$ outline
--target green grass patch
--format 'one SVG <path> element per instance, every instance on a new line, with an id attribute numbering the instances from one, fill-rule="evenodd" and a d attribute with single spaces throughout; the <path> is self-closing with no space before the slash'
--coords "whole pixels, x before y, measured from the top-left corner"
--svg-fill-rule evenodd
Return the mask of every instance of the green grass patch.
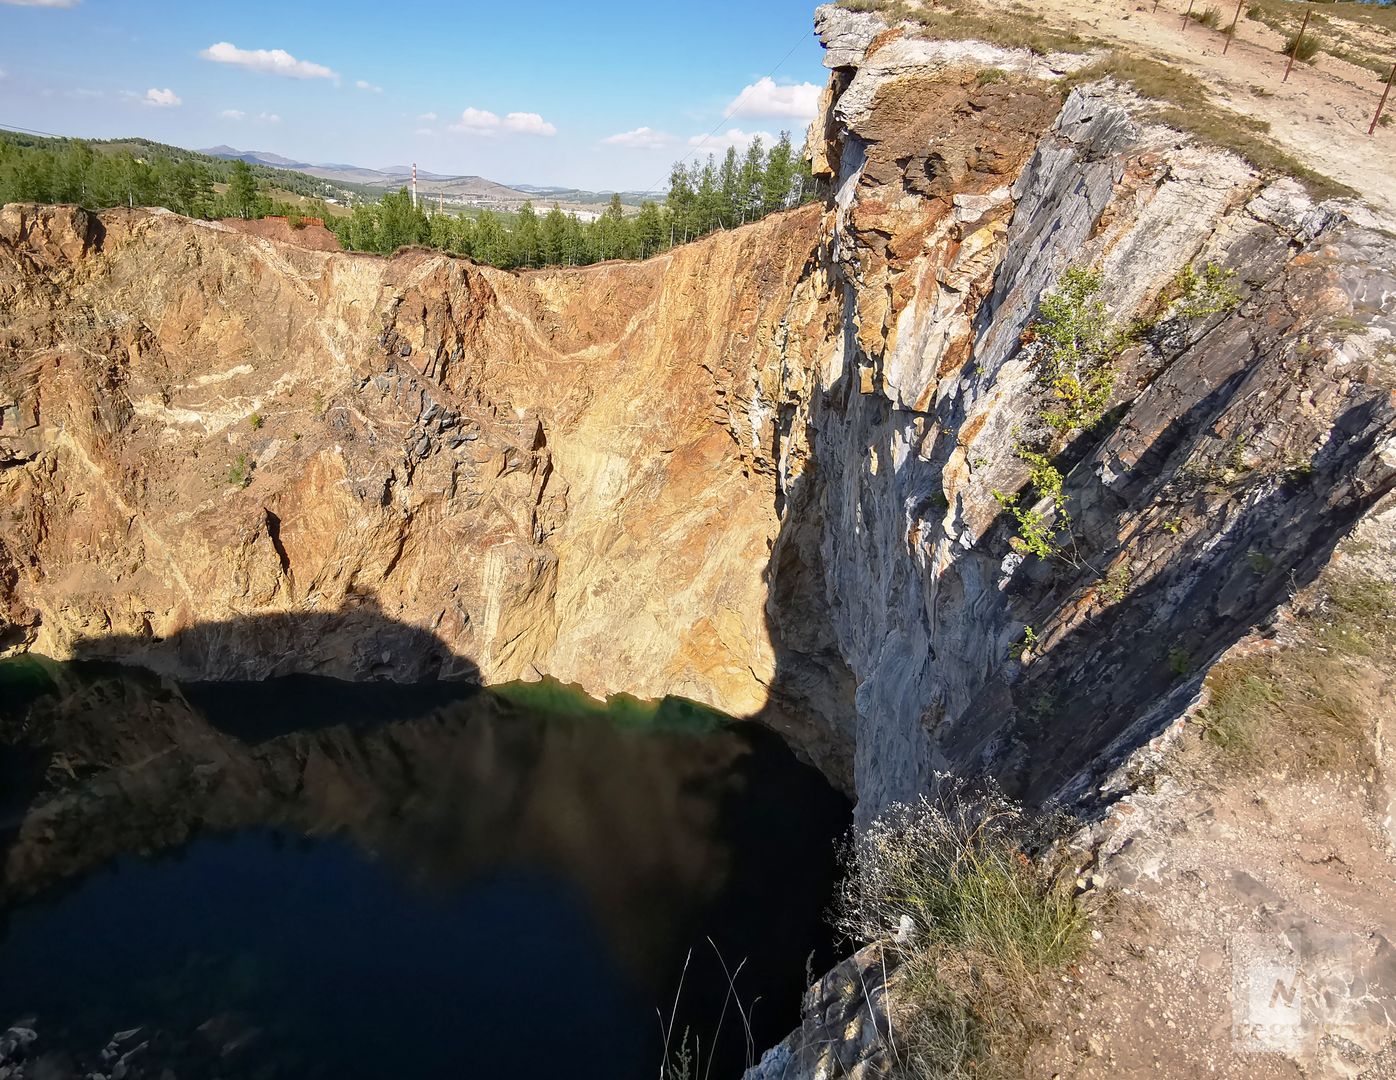
<path id="1" fill-rule="evenodd" d="M 938 801 L 895 806 L 854 841 L 848 853 L 848 871 L 836 907 L 837 926 L 856 940 L 876 940 L 903 927 L 902 943 L 891 946 L 904 961 L 890 988 L 896 1037 L 886 1045 L 897 1077 L 924 1079 L 1021 1077 L 1024 1060 L 1039 1030 L 1033 1016 L 1049 973 L 1078 956 L 1088 932 L 1088 917 L 1075 896 L 1073 876 L 1063 858 L 1045 858 L 1058 823 L 1035 820 L 994 790 L 971 793 L 963 784 L 942 777 L 944 790 Z"/>

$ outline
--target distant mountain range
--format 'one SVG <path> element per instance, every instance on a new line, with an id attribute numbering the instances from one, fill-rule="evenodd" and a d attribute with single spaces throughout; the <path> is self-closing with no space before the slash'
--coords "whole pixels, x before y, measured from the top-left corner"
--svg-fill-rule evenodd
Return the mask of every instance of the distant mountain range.
<path id="1" fill-rule="evenodd" d="M 611 200 L 611 191 L 596 192 L 556 186 L 506 185 L 476 175 L 446 175 L 418 169 L 418 193 L 425 198 L 441 198 L 444 202 L 510 210 L 516 209 L 525 201 L 556 202 L 565 209 L 593 209 Z M 223 160 L 241 160 L 250 164 L 297 172 L 332 182 L 354 184 L 373 189 L 396 190 L 410 179 L 411 165 L 392 165 L 377 169 L 342 163 L 313 163 L 294 160 L 272 152 L 238 149 L 224 144 L 199 151 Z M 622 202 L 633 207 L 642 201 L 645 193 L 621 192 Z"/>

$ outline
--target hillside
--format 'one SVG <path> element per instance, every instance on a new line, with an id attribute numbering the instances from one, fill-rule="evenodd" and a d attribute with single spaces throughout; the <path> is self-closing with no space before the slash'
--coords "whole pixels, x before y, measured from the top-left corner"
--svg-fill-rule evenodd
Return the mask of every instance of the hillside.
<path id="1" fill-rule="evenodd" d="M 231 173 L 232 161 L 245 159 L 191 150 L 138 137 L 80 140 L 98 153 L 112 154 L 127 153 L 142 161 L 167 161 L 174 164 L 190 162 L 207 169 L 216 182 L 225 182 Z M 261 161 L 248 160 L 254 176 L 269 187 L 311 199 L 332 199 L 348 203 L 352 195 L 361 198 L 375 197 L 381 193 L 351 181 L 316 177 Z M 0 139 L 18 146 L 58 151 L 76 140 L 44 136 L 0 128 Z"/>
<path id="2" fill-rule="evenodd" d="M 585 219 L 609 202 L 613 194 L 559 186 L 507 185 L 476 175 L 454 175 L 438 173 L 419 168 L 417 175 L 419 195 L 434 199 L 438 197 L 454 208 L 466 207 L 510 212 L 518 210 L 525 202 L 558 203 L 563 210 L 575 212 Z M 239 160 L 277 170 L 290 170 L 334 183 L 352 185 L 376 194 L 400 188 L 411 180 L 411 165 L 391 165 L 379 169 L 343 163 L 313 163 L 295 160 L 266 151 L 247 150 L 221 145 L 205 149 L 201 153 L 224 160 Z M 644 193 L 628 192 L 620 194 L 624 205 L 638 207 Z"/>

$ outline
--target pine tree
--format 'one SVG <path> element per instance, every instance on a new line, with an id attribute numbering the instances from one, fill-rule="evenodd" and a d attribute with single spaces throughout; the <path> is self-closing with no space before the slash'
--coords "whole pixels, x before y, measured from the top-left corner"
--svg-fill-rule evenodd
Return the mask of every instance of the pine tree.
<path id="1" fill-rule="evenodd" d="M 735 146 L 728 148 L 718 174 L 719 190 L 717 204 L 717 214 L 720 227 L 730 228 L 739 223 L 739 196 L 740 168 Z"/>
<path id="2" fill-rule="evenodd" d="M 249 165 L 243 161 L 235 161 L 232 166 L 227 194 L 228 203 L 232 216 L 244 218 L 252 218 L 257 196 L 257 183 Z"/>
<path id="3" fill-rule="evenodd" d="M 790 203 L 795 167 L 793 151 L 789 132 L 783 131 L 768 157 L 762 187 L 762 213 L 769 213 L 786 208 Z"/>
<path id="4" fill-rule="evenodd" d="M 738 213 L 742 223 L 754 220 L 761 215 L 762 188 L 765 171 L 765 157 L 762 141 L 759 136 L 752 139 L 744 156 L 738 178 Z"/>
<path id="5" fill-rule="evenodd" d="M 565 265 L 568 261 L 567 241 L 568 237 L 567 218 L 556 202 L 551 209 L 543 219 L 541 234 L 542 257 L 545 264 L 552 265 Z"/>
<path id="6" fill-rule="evenodd" d="M 656 203 L 646 199 L 641 205 L 639 213 L 635 220 L 635 233 L 638 246 L 638 257 L 647 258 L 667 246 L 668 234 L 662 215 Z"/>
<path id="7" fill-rule="evenodd" d="M 520 208 L 512 232 L 514 257 L 513 261 L 515 265 L 531 268 L 539 265 L 542 251 L 542 241 L 538 219 L 531 202 L 526 200 Z"/>
<path id="8" fill-rule="evenodd" d="M 691 238 L 692 230 L 692 220 L 695 198 L 692 184 L 682 162 L 676 162 L 671 171 L 670 184 L 667 203 L 671 216 L 671 244 L 685 242 Z"/>

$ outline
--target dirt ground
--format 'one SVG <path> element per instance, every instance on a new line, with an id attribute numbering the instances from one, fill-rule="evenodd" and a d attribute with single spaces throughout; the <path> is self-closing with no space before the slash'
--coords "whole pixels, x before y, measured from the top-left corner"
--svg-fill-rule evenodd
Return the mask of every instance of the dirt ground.
<path id="1" fill-rule="evenodd" d="M 1121 42 L 1133 52 L 1178 65 L 1206 82 L 1213 90 L 1215 101 L 1239 113 L 1270 124 L 1270 138 L 1316 170 L 1359 191 L 1367 202 L 1385 215 L 1396 216 L 1396 122 L 1378 127 L 1372 136 L 1366 135 L 1383 90 L 1383 79 L 1366 68 L 1320 53 L 1313 64 L 1298 62 L 1285 83 L 1285 36 L 1242 12 L 1232 44 L 1224 55 L 1225 33 L 1236 7 L 1227 0 L 1213 4 L 1225 13 L 1219 31 L 1183 19 L 1188 0 L 1161 0 L 1155 12 L 1153 0 L 1033 0 L 1027 5 L 1036 16 L 1087 36 Z M 1376 27 L 1353 28 L 1368 44 L 1363 53 L 1396 63 L 1396 36 Z M 1015 0 L 986 0 L 990 3 L 1024 7 Z M 1196 11 L 1209 7 L 1207 0 L 1196 0 Z M 1387 109 L 1396 114 L 1396 95 Z M 1317 27 L 1319 37 L 1333 32 Z"/>
<path id="2" fill-rule="evenodd" d="M 1390 744 L 1396 697 L 1396 660 L 1388 652 L 1352 664 L 1350 698 L 1359 703 L 1372 749 L 1372 767 L 1335 775 L 1279 768 L 1256 775 L 1229 769 L 1224 753 L 1201 739 L 1197 723 L 1185 724 L 1165 752 L 1157 778 L 1114 808 L 1097 863 L 1083 871 L 1083 881 L 1103 903 L 1088 955 L 1064 975 L 1052 1013 L 1056 1032 L 1035 1064 L 1038 1076 L 1077 1080 L 1193 1076 L 1282 1080 L 1299 1077 L 1396 1078 L 1396 788 L 1396 754 Z M 1396 579 L 1396 510 L 1389 510 L 1346 545 L 1327 574 L 1355 571 L 1382 582 Z M 1294 618 L 1269 641 L 1241 648 L 1282 649 L 1304 637 L 1304 623 Z"/>
<path id="3" fill-rule="evenodd" d="M 260 219 L 247 220 L 238 218 L 223 218 L 220 223 L 243 233 L 319 251 L 341 251 L 337 236 L 322 224 L 308 222 L 297 228 L 292 227 L 285 218 L 269 217 Z"/>

